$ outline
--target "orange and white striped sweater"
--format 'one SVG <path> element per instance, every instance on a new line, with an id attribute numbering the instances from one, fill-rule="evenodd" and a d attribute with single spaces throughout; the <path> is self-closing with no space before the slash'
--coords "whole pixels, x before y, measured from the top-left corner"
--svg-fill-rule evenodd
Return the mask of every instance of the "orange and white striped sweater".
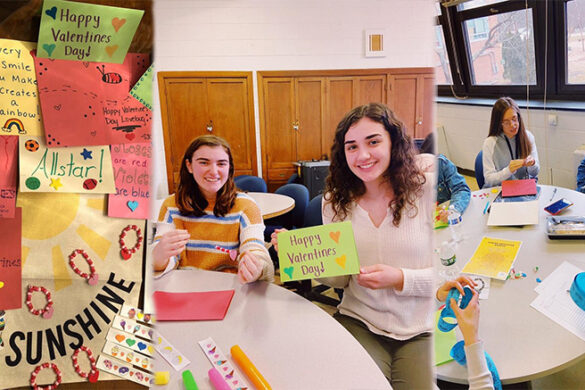
<path id="1" fill-rule="evenodd" d="M 191 236 L 186 246 L 186 250 L 180 254 L 178 268 L 196 268 L 235 273 L 237 272 L 237 263 L 242 253 L 249 252 L 255 255 L 257 259 L 264 261 L 264 268 L 260 279 L 272 282 L 274 275 L 274 267 L 263 241 L 264 226 L 260 210 L 254 200 L 245 193 L 238 193 L 234 205 L 227 215 L 217 218 L 213 213 L 213 204 L 209 204 L 205 210 L 206 214 L 200 217 L 181 215 L 175 203 L 175 196 L 171 195 L 163 202 L 159 215 L 159 221 L 174 224 L 177 229 L 187 230 Z M 238 255 L 235 261 L 231 260 L 228 251 L 237 249 Z"/>

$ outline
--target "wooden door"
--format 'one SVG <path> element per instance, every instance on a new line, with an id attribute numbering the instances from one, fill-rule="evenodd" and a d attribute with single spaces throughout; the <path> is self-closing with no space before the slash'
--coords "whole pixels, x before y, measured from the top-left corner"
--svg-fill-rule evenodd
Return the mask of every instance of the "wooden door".
<path id="1" fill-rule="evenodd" d="M 298 124 L 298 130 L 296 130 L 296 159 L 292 161 L 305 160 L 319 160 L 322 155 L 322 144 L 321 135 L 324 124 L 324 98 L 325 82 L 324 78 L 318 77 L 303 77 L 295 79 L 295 95 L 296 117 Z"/>
<path id="2" fill-rule="evenodd" d="M 388 98 L 388 105 L 393 111 L 399 120 L 403 122 L 406 128 L 407 132 L 411 137 L 415 137 L 417 125 L 417 110 L 416 112 L 418 93 L 418 74 L 400 74 L 389 76 L 389 86 L 390 92 Z"/>
<path id="3" fill-rule="evenodd" d="M 255 133 L 250 130 L 250 115 L 249 108 L 253 105 L 248 99 L 248 80 L 240 78 L 239 79 L 209 78 L 207 82 L 208 111 L 212 130 L 209 134 L 214 134 L 227 140 L 230 145 L 234 162 L 236 176 L 244 174 L 251 175 L 255 169 L 255 163 L 250 152 L 254 143 L 250 135 Z"/>
<path id="4" fill-rule="evenodd" d="M 158 78 L 167 171 L 168 189 L 170 193 L 174 193 L 179 181 L 179 172 L 185 149 L 195 137 L 204 134 L 215 134 L 226 139 L 231 144 L 236 174 L 257 174 L 255 132 L 253 112 L 252 72 L 158 72 Z"/>
<path id="5" fill-rule="evenodd" d="M 273 180 L 286 181 L 294 171 L 292 164 L 296 160 L 296 134 L 293 128 L 295 120 L 294 78 L 267 78 L 262 81 L 263 101 L 262 135 L 263 157 L 263 175 L 268 181 Z"/>
<path id="6" fill-rule="evenodd" d="M 374 102 L 382 103 L 386 103 L 386 75 L 374 75 L 370 76 L 358 76 L 356 79 L 357 94 L 357 99 L 354 103 L 354 106 L 362 105 Z"/>
<path id="7" fill-rule="evenodd" d="M 434 131 L 434 112 L 435 104 L 434 102 L 436 90 L 433 74 L 420 75 L 420 80 L 419 84 L 421 89 L 422 98 L 419 101 L 420 105 L 417 109 L 420 124 L 418 124 L 415 133 L 416 138 L 424 138 L 429 134 Z"/>
<path id="8" fill-rule="evenodd" d="M 325 127 L 322 132 L 322 140 L 323 148 L 322 153 L 327 155 L 330 160 L 331 156 L 331 151 L 337 126 L 344 116 L 355 106 L 357 101 L 355 84 L 355 77 L 328 77 L 326 83 L 326 92 L 327 106 Z"/>

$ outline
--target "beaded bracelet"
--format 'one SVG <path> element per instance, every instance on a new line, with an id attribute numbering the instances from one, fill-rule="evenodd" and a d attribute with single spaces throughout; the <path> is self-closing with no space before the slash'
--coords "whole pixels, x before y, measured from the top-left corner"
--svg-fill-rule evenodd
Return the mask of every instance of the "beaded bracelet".
<path id="1" fill-rule="evenodd" d="M 142 236 L 140 228 L 135 225 L 129 225 L 123 229 L 120 236 L 119 242 L 121 250 L 121 255 L 124 260 L 128 260 L 140 247 L 142 240 Z M 130 250 L 126 245 L 124 239 L 126 237 L 126 233 L 131 230 L 134 230 L 136 233 L 136 244 Z"/>
<path id="2" fill-rule="evenodd" d="M 35 368 L 31 375 L 30 382 L 31 387 L 35 390 L 54 390 L 60 385 L 62 380 L 62 376 L 61 372 L 58 368 L 54 363 L 48 363 L 48 362 L 40 365 Z M 36 378 L 39 373 L 42 369 L 47 368 L 51 368 L 55 372 L 56 376 L 56 380 L 51 384 L 47 386 L 38 386 L 36 383 Z"/>
<path id="3" fill-rule="evenodd" d="M 44 319 L 49 319 L 52 317 L 54 309 L 53 308 L 53 302 L 51 298 L 51 294 L 49 290 L 42 286 L 28 286 L 26 298 L 26 304 L 30 312 L 34 315 L 41 315 Z M 32 302 L 32 296 L 33 292 L 38 292 L 40 291 L 46 296 L 47 302 L 46 306 L 42 309 L 34 309 Z"/>
<path id="4" fill-rule="evenodd" d="M 83 345 L 75 350 L 72 356 L 72 360 L 75 371 L 78 375 L 84 378 L 88 378 L 89 382 L 93 383 L 97 382 L 99 375 L 99 371 L 96 366 L 96 361 L 90 348 Z M 91 368 L 89 373 L 83 372 L 81 370 L 78 363 L 78 356 L 80 351 L 84 351 L 87 355 L 90 362 L 90 366 Z"/>
<path id="5" fill-rule="evenodd" d="M 80 249 L 75 249 L 69 256 L 69 264 L 76 274 L 87 280 L 89 285 L 96 285 L 98 281 L 98 275 L 96 272 L 93 261 L 86 252 Z M 90 272 L 89 276 L 87 273 L 81 271 L 75 264 L 74 259 L 77 255 L 77 254 L 81 254 L 88 264 L 89 266 Z"/>

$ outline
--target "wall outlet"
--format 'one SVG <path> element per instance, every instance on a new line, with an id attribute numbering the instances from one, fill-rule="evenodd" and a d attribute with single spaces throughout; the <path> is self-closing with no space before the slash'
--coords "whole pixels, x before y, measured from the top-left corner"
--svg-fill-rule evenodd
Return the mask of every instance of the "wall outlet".
<path id="1" fill-rule="evenodd" d="M 557 126 L 558 120 L 558 116 L 555 114 L 548 114 L 547 119 L 548 117 L 548 125 L 553 126 Z"/>

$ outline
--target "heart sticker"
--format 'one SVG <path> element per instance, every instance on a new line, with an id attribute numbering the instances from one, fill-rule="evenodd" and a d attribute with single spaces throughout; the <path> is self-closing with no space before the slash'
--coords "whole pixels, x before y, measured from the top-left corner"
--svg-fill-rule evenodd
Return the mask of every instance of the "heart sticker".
<path id="1" fill-rule="evenodd" d="M 131 347 L 136 343 L 136 340 L 132 339 L 126 339 L 126 343 Z"/>
<path id="2" fill-rule="evenodd" d="M 127 204 L 128 208 L 133 212 L 136 210 L 139 204 L 139 202 L 137 201 L 128 201 Z"/>
<path id="3" fill-rule="evenodd" d="M 132 133 L 129 133 L 125 135 L 125 139 L 126 138 L 131 141 L 132 140 L 134 139 L 136 135 Z"/>
<path id="4" fill-rule="evenodd" d="M 141 352 L 143 350 L 147 347 L 147 345 L 141 342 L 140 341 L 137 345 L 137 346 Z"/>
<path id="5" fill-rule="evenodd" d="M 337 243 L 339 243 L 340 233 L 340 231 L 335 231 L 337 232 L 329 232 L 330 237 Z"/>
<path id="6" fill-rule="evenodd" d="M 114 17 L 111 23 L 117 33 L 122 26 L 126 23 L 126 19 L 120 19 L 116 17 Z"/>
<path id="7" fill-rule="evenodd" d="M 292 267 L 288 267 L 284 268 L 284 272 L 288 275 L 291 280 L 293 276 L 294 266 L 290 266 Z"/>
<path id="8" fill-rule="evenodd" d="M 52 8 L 45 11 L 46 15 L 47 15 L 56 20 L 57 7 L 53 6 Z"/>
<path id="9" fill-rule="evenodd" d="M 335 259 L 336 263 L 341 267 L 345 269 L 346 260 L 346 256 L 345 254 Z"/>
<path id="10" fill-rule="evenodd" d="M 125 337 L 124 335 L 119 334 L 115 336 L 115 338 L 119 343 L 120 341 L 120 343 L 124 341 Z"/>
<path id="11" fill-rule="evenodd" d="M 140 312 L 137 314 L 137 318 L 140 320 L 142 320 L 142 319 L 144 316 L 144 314 Z"/>
<path id="12" fill-rule="evenodd" d="M 151 355 L 154 354 L 154 348 L 152 346 L 148 346 L 148 348 L 147 348 Z"/>
<path id="13" fill-rule="evenodd" d="M 88 280 L 88 284 L 92 286 L 96 285 L 98 282 L 99 277 L 97 273 L 96 273 L 92 275 L 91 276 Z"/>
<path id="14" fill-rule="evenodd" d="M 90 373 L 88 377 L 89 382 L 91 383 L 95 383 L 98 381 L 99 375 L 99 370 L 96 369 L 94 372 L 93 369 Z"/>
<path id="15" fill-rule="evenodd" d="M 46 319 L 50 319 L 52 317 L 54 310 L 52 306 L 49 306 L 42 315 L 42 317 Z"/>

